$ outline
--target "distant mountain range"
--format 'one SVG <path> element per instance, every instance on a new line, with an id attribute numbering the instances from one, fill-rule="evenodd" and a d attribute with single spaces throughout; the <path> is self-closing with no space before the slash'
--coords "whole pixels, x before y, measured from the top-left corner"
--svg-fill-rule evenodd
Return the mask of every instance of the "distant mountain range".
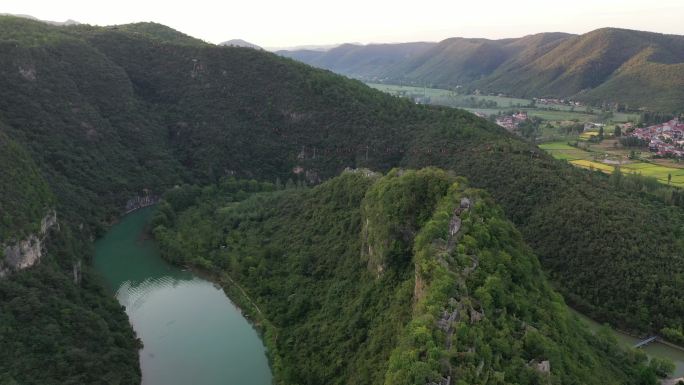
<path id="1" fill-rule="evenodd" d="M 80 22 L 70 19 L 67 20 L 63 22 L 44 20 L 42 20 L 30 15 L 20 14 L 0 13 L 0 16 L 12 16 L 33 20 L 38 21 L 52 25 L 59 26 L 77 25 L 81 24 Z"/>
<path id="2" fill-rule="evenodd" d="M 262 47 L 259 46 L 241 39 L 233 39 L 221 43 L 218 45 L 227 46 L 231 46 L 242 47 L 251 48 L 255 49 L 262 50 Z"/>
<path id="3" fill-rule="evenodd" d="M 610 28 L 604 28 L 581 35 L 561 33 L 541 33 L 520 38 L 496 40 L 465 38 L 450 38 L 437 43 L 412 43 L 357 45 L 347 44 L 322 52 L 309 50 L 279 51 L 278 54 L 364 81 L 431 86 L 445 88 L 463 87 L 472 91 L 476 89 L 489 93 L 500 93 L 520 97 L 555 97 L 570 98 L 597 104 L 608 102 L 625 104 L 630 108 L 644 108 L 653 110 L 672 111 L 684 111 L 684 36 Z"/>

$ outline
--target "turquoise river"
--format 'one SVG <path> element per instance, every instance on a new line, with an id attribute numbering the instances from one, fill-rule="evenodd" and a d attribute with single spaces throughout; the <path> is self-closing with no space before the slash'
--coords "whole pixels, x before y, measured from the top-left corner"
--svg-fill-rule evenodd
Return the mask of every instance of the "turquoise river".
<path id="1" fill-rule="evenodd" d="M 145 347 L 140 352 L 140 361 L 142 372 L 142 383 L 146 385 L 172 385 L 176 384 L 211 385 L 215 384 L 238 385 L 271 385 L 271 374 L 265 353 L 265 349 L 257 333 L 243 316 L 240 311 L 226 296 L 220 287 L 192 273 L 170 265 L 162 259 L 153 241 L 145 239 L 145 228 L 155 208 L 151 207 L 139 210 L 126 216 L 96 243 L 95 267 L 103 276 L 118 300 L 125 308 L 132 325 Z"/>

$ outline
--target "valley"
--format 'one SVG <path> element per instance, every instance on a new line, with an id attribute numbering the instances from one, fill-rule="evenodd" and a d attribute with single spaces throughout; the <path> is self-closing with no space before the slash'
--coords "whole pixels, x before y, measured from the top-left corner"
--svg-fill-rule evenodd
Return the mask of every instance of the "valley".
<path id="1" fill-rule="evenodd" d="M 601 28 L 579 35 L 553 32 L 533 34 L 517 38 L 502 39 L 466 38 L 457 37 L 445 39 L 436 43 L 369 44 L 365 45 L 347 44 L 324 51 L 278 51 L 279 54 L 367 82 L 451 89 L 459 88 L 470 94 L 477 90 L 487 94 L 503 94 L 519 98 L 571 99 L 585 104 L 599 106 L 605 102 L 634 110 L 643 109 L 667 112 L 684 110 L 682 87 L 682 55 L 684 51 L 684 38 L 679 35 L 669 35 L 617 28 Z"/>
<path id="2" fill-rule="evenodd" d="M 598 125 L 609 128 L 617 126 L 632 126 L 641 119 L 640 114 L 595 110 L 588 106 L 544 102 L 537 105 L 538 100 L 530 100 L 488 95 L 461 95 L 454 91 L 432 88 L 369 83 L 371 87 L 398 97 L 407 98 L 419 104 L 430 104 L 463 109 L 494 121 L 508 130 L 527 137 L 538 143 L 540 148 L 546 150 L 557 159 L 566 160 L 578 167 L 604 172 L 610 174 L 615 170 L 615 165 L 619 165 L 623 173 L 651 177 L 668 186 L 684 187 L 684 172 L 680 156 L 665 158 L 648 152 L 648 141 L 639 147 L 624 147 L 611 131 L 606 133 L 606 139 L 598 143 L 592 143 L 588 140 L 599 135 Z M 538 119 L 537 127 L 531 132 L 525 132 L 518 125 L 528 125 L 532 119 Z M 509 116 L 523 114 L 522 118 L 516 121 Z M 625 132 L 624 137 L 635 135 L 631 132 Z M 677 152 L 680 147 L 671 147 Z M 636 130 L 648 130 L 648 128 L 639 128 Z"/>
<path id="3" fill-rule="evenodd" d="M 449 93 L 439 89 L 373 86 L 405 96 L 419 92 L 431 105 L 395 97 L 354 80 L 258 49 L 211 44 L 158 23 L 57 26 L 10 16 L 0 16 L 0 272 L 0 342 L 0 384 L 111 384 L 221 383 L 228 377 L 241 384 L 598 384 L 655 385 L 673 373 L 673 362 L 619 345 L 610 333 L 593 332 L 572 313 L 569 305 L 591 318 L 636 335 L 658 335 L 674 343 L 684 343 L 684 222 L 679 167 L 664 184 L 662 164 L 627 162 L 620 167 L 644 169 L 642 177 L 585 170 L 570 163 L 602 161 L 600 153 L 618 157 L 607 136 L 595 143 L 583 126 L 601 118 L 612 125 L 636 118 L 629 112 L 590 111 L 592 92 L 575 109 L 544 105 L 521 89 L 518 98 Z M 660 36 L 609 30 L 584 36 L 546 33 L 526 40 L 539 49 L 570 48 L 580 39 L 610 46 L 623 35 L 640 37 L 660 48 Z M 516 133 L 468 111 L 510 113 L 510 109 L 549 121 Z M 407 44 L 393 61 L 435 50 L 440 44 Z M 660 106 L 678 105 L 678 91 L 667 89 L 673 97 L 653 100 Z M 494 44 L 505 50 L 522 43 L 515 39 Z M 582 126 L 582 132 L 563 132 L 567 122 Z M 565 84 L 574 96 L 573 79 L 559 79 L 554 86 Z M 572 147 L 574 141 L 588 143 L 586 148 Z M 537 147 L 538 136 L 549 140 Z"/>
<path id="4" fill-rule="evenodd" d="M 648 361 L 636 352 L 623 354 L 615 341 L 594 337 L 571 313 L 546 281 L 531 278 L 540 275 L 540 266 L 511 224 L 499 216 L 501 212 L 484 192 L 467 187 L 464 180 L 437 169 L 392 170 L 385 176 L 357 168 L 312 188 L 282 188 L 227 179 L 208 193 L 185 186 L 168 192 L 152 222 L 162 251 L 171 260 L 235 278 L 255 300 L 269 321 L 267 330 L 279 338 L 266 340 L 271 352 L 278 352 L 274 375 L 278 383 L 363 383 L 405 384 L 453 381 L 465 384 L 488 378 L 495 382 L 579 381 L 584 384 L 638 383 L 640 376 L 653 376 L 660 361 Z M 508 346 L 505 360 L 498 348 Z M 635 367 L 630 377 L 623 374 Z"/>

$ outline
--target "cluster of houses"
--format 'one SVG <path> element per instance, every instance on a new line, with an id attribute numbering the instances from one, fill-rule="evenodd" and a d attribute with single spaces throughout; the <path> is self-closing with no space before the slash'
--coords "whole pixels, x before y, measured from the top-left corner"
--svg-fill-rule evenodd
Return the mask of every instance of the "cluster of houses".
<path id="1" fill-rule="evenodd" d="M 657 155 L 665 157 L 675 157 L 684 158 L 684 122 L 680 122 L 677 118 L 664 123 L 643 128 L 635 128 L 631 135 L 644 141 L 649 143 L 649 150 L 657 153 Z"/>
<path id="2" fill-rule="evenodd" d="M 500 126 L 508 130 L 509 131 L 513 131 L 517 129 L 520 123 L 528 120 L 528 116 L 527 112 L 519 112 L 513 115 L 509 115 L 501 116 L 496 118 L 496 123 Z"/>
<path id="3" fill-rule="evenodd" d="M 535 98 L 533 99 L 536 104 L 549 105 L 566 105 L 578 107 L 582 107 L 583 105 L 582 103 L 575 101 L 563 99 L 551 98 Z"/>

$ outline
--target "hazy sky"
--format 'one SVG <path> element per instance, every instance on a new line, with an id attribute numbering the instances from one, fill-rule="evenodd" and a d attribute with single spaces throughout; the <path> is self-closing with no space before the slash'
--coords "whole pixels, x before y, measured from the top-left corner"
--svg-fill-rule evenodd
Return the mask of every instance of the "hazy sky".
<path id="1" fill-rule="evenodd" d="M 119 24 L 140 21 L 155 21 L 172 27 L 192 36 L 216 43 L 235 38 L 241 38 L 265 47 L 277 47 L 310 44 L 330 44 L 346 42 L 363 42 L 437 41 L 449 37 L 483 37 L 492 38 L 517 37 L 537 32 L 554 31 L 581 33 L 602 27 L 610 26 L 677 34 L 684 34 L 684 0 L 569 0 L 563 1 L 543 0 L 440 0 L 388 1 L 356 0 L 336 1 L 314 0 L 270 0 L 212 1 L 198 0 L 176 1 L 121 0 L 109 1 L 85 0 L 0 0 L 0 13 L 28 14 L 42 19 L 60 21 L 71 19 L 84 23 L 100 25 Z"/>

